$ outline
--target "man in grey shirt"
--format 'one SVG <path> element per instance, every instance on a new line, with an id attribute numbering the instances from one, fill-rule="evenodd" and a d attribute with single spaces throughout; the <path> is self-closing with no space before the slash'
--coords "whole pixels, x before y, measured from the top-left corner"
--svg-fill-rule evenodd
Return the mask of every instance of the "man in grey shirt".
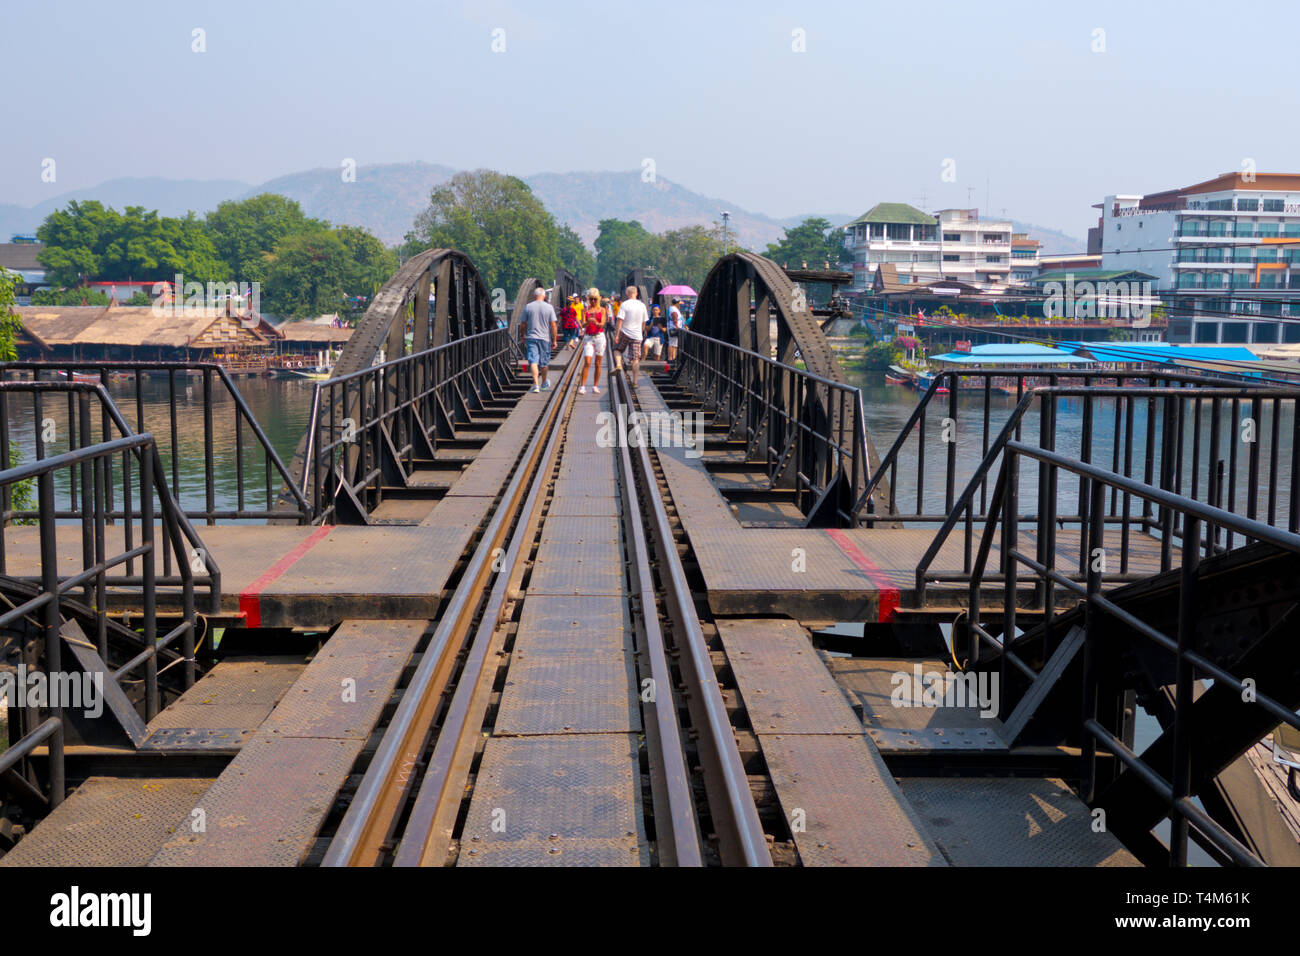
<path id="1" fill-rule="evenodd" d="M 552 349 L 556 347 L 558 336 L 558 323 L 554 308 L 545 300 L 546 290 L 539 286 L 535 291 L 534 300 L 524 307 L 521 323 L 521 329 L 524 339 L 525 352 L 534 384 L 531 392 L 549 391 L 548 368 Z"/>

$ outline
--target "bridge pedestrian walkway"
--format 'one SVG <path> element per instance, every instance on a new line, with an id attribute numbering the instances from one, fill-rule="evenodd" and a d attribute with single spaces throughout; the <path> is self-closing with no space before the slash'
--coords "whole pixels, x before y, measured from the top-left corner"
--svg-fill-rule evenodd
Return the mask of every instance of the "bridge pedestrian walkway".
<path id="1" fill-rule="evenodd" d="M 37 865 L 84 860 L 91 865 L 298 865 L 306 857 L 326 816 L 438 609 L 450 574 L 489 513 L 550 395 L 526 393 L 445 493 L 440 491 L 420 525 L 405 527 L 356 527 L 212 526 L 200 531 L 223 571 L 223 613 L 242 614 L 249 626 L 338 627 L 305 667 L 278 659 L 221 662 L 151 723 L 142 750 L 234 755 L 217 778 L 127 780 L 92 777 L 2 861 L 9 865 Z M 13 572 L 38 559 L 34 538 L 29 551 L 25 537 L 7 554 Z M 60 535 L 60 556 L 70 564 L 81 561 L 79 540 Z M 104 837 L 105 826 L 125 834 L 121 840 Z"/>
<path id="2" fill-rule="evenodd" d="M 735 453 L 708 449 L 702 455 L 683 447 L 659 447 L 659 461 L 707 587 L 710 609 L 722 615 L 783 614 L 797 620 L 889 622 L 917 606 L 915 571 L 936 536 L 936 527 L 828 529 L 792 527 L 754 527 L 742 519 L 739 507 L 729 502 L 721 489 L 737 483 L 733 474 L 720 483 L 710 472 L 708 462 L 719 458 L 733 467 Z M 1133 574 L 1150 574 L 1159 571 L 1159 543 L 1156 538 L 1133 533 L 1129 541 L 1129 568 Z M 966 546 L 958 528 L 945 541 L 930 569 L 935 574 L 960 574 Z M 1079 532 L 1061 529 L 1056 535 L 1057 567 L 1065 574 L 1078 568 Z M 670 406 L 652 383 L 638 392 L 643 413 L 671 415 Z M 941 604 L 958 607 L 966 601 L 965 587 L 949 590 Z M 1107 528 L 1106 546 L 1118 554 L 1121 534 L 1117 528 Z M 1032 550 L 1037 544 L 1032 526 L 1021 530 L 1022 547 Z M 988 563 L 996 568 L 1000 553 L 1000 540 L 994 540 Z"/>
<path id="3" fill-rule="evenodd" d="M 1133 865 L 1137 862 L 1110 833 L 1094 833 L 1088 809 L 1061 779 L 1036 775 L 988 780 L 924 775 L 926 757 L 1011 758 L 996 719 L 982 716 L 977 701 L 961 707 L 898 706 L 895 699 L 900 675 L 911 682 L 915 664 L 928 673 L 948 674 L 947 662 L 829 656 L 818 650 L 798 620 L 889 620 L 914 587 L 914 568 L 933 537 L 933 530 L 748 528 L 718 490 L 702 459 L 680 444 L 658 448 L 658 457 L 682 526 L 708 588 L 708 599 L 730 672 L 803 865 L 899 866 L 904 865 Z M 637 390 L 642 412 L 666 412 L 668 407 L 651 383 Z M 950 544 L 937 567 L 960 568 L 961 554 Z M 896 779 L 891 759 L 912 760 L 913 769 Z"/>
<path id="4" fill-rule="evenodd" d="M 247 626 L 329 628 L 348 618 L 432 619 L 438 615 L 445 583 L 505 484 L 513 463 L 539 418 L 549 395 L 525 393 L 483 446 L 459 463 L 460 469 L 447 487 L 420 483 L 419 473 L 402 504 L 417 507 L 418 523 L 409 525 L 329 526 L 241 525 L 198 525 L 198 534 L 222 571 L 222 615 L 241 616 Z M 11 575 L 39 574 L 39 527 L 10 528 L 6 555 Z M 79 525 L 60 526 L 58 537 L 60 564 L 80 571 L 82 557 Z M 125 550 L 123 524 L 106 527 L 107 551 Z M 159 589 L 159 608 L 178 606 L 179 596 Z"/>
<path id="5" fill-rule="evenodd" d="M 573 411 L 567 422 L 548 506 L 528 579 L 519 625 L 490 737 L 485 742 L 457 858 L 457 866 L 649 865 L 651 859 L 645 829 L 638 739 L 643 729 L 639 704 L 633 620 L 625 570 L 615 449 L 600 440 L 599 413 L 611 413 L 609 393 L 575 395 Z"/>

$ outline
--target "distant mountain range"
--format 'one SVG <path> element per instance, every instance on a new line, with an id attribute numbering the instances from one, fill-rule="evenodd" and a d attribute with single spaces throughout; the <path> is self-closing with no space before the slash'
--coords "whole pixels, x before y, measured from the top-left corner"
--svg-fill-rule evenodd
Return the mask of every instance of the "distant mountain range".
<path id="1" fill-rule="evenodd" d="M 91 188 L 63 193 L 30 207 L 0 203 L 0 242 L 15 234 L 33 233 L 49 213 L 73 200 L 96 199 L 118 209 L 137 204 L 170 216 L 208 212 L 223 200 L 243 198 L 265 192 L 276 192 L 298 201 L 307 215 L 335 223 L 363 226 L 390 245 L 401 241 L 427 202 L 430 191 L 456 173 L 452 167 L 420 162 L 357 167 L 355 182 L 343 182 L 339 169 L 322 168 L 284 175 L 258 185 L 231 180 L 173 180 L 156 177 L 114 179 Z M 636 219 L 651 232 L 718 222 L 723 209 L 730 211 L 730 228 L 744 246 L 760 251 L 809 216 L 777 218 L 744 209 L 722 199 L 705 196 L 662 177 L 645 183 L 640 171 L 544 173 L 522 178 L 559 222 L 568 223 L 589 245 L 596 239 L 598 222 L 603 218 Z M 1041 240 L 1043 254 L 1077 252 L 1086 248 L 1083 240 L 1060 231 L 1013 220 L 1014 229 Z M 819 214 L 834 225 L 841 225 L 859 214 Z"/>

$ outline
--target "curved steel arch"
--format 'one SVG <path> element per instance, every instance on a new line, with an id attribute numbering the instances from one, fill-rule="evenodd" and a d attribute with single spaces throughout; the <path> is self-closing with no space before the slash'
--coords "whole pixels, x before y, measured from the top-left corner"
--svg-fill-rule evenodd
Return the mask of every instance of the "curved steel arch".
<path id="1" fill-rule="evenodd" d="M 771 260 L 751 252 L 737 252 L 720 258 L 706 276 L 697 301 L 691 330 L 764 355 L 772 355 L 771 322 L 776 321 L 775 359 L 792 366 L 797 358 L 802 358 L 809 372 L 833 381 L 844 381 L 842 372 L 816 318 L 806 303 L 801 291 L 780 266 Z"/>
<path id="2" fill-rule="evenodd" d="M 382 286 L 359 321 L 331 371 L 331 379 L 358 373 L 382 362 L 389 362 L 499 328 L 492 306 L 490 292 L 470 258 L 456 249 L 439 248 L 422 251 L 408 259 Z M 289 473 L 307 478 L 311 424 L 296 447 Z M 397 379 L 384 385 L 395 408 L 400 387 L 422 391 L 429 385 L 428 370 L 420 369 L 412 380 L 400 385 Z M 341 418 L 352 417 L 354 408 L 338 409 Z M 286 501 L 287 489 L 282 489 L 280 499 Z M 409 348 L 406 337 L 408 330 L 412 333 Z M 359 396 L 351 398 L 354 407 Z"/>
<path id="3" fill-rule="evenodd" d="M 333 376 L 344 375 L 374 365 L 381 354 L 388 361 L 497 327 L 489 291 L 469 257 L 455 249 L 427 249 L 407 260 L 381 288 L 360 320 L 333 369 Z M 408 323 L 412 325 L 412 341 L 408 351 L 405 339 Z M 429 301 L 431 291 L 435 300 L 431 310 Z"/>
<path id="4" fill-rule="evenodd" d="M 616 292 L 621 295 L 628 286 L 635 286 L 638 290 L 638 298 L 649 308 L 655 304 L 659 304 L 665 313 L 667 312 L 666 303 L 660 301 L 662 297 L 661 291 L 664 287 L 663 281 L 651 271 L 638 267 L 630 271 L 626 276 L 621 286 Z"/>
<path id="5" fill-rule="evenodd" d="M 575 276 L 562 267 L 557 265 L 548 300 L 558 315 L 565 307 L 570 294 L 582 296 L 583 290 Z M 512 342 L 519 341 L 519 326 L 524 308 L 533 298 L 535 289 L 543 285 L 539 279 L 531 277 L 525 279 L 520 285 L 509 320 L 510 337 Z"/>
<path id="6" fill-rule="evenodd" d="M 820 325 L 807 303 L 802 291 L 775 262 L 755 253 L 741 251 L 724 256 L 713 265 L 701 288 L 689 331 L 721 341 L 792 367 L 801 359 L 808 372 L 832 382 L 848 384 Z M 840 433 L 845 427 L 860 428 L 869 464 L 873 467 L 878 457 L 864 422 L 841 421 L 842 416 L 858 417 L 858 409 L 842 412 L 838 404 L 830 401 L 827 386 L 809 389 L 804 410 L 810 426 L 827 435 Z M 756 456 L 767 444 L 770 421 L 761 415 L 750 422 L 733 421 L 732 429 L 750 428 L 750 453 Z M 794 469 L 813 466 L 811 462 L 800 463 L 791 458 L 781 474 L 773 476 L 774 487 L 789 483 Z M 888 515 L 888 490 L 882 484 L 872 496 L 873 511 Z M 793 394 L 773 395 L 771 400 L 782 403 L 791 415 L 796 405 Z M 869 468 L 858 479 L 859 488 L 839 490 L 855 497 L 865 489 Z M 767 370 L 756 360 L 751 372 L 753 382 L 761 383 Z M 776 342 L 772 341 L 772 325 L 776 329 Z"/>

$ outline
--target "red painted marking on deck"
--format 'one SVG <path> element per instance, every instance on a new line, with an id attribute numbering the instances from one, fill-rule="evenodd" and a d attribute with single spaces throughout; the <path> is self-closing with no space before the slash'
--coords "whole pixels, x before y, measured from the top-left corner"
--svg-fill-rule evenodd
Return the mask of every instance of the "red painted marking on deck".
<path id="1" fill-rule="evenodd" d="M 326 525 L 318 529 L 292 550 L 282 557 L 240 594 L 239 599 L 240 612 L 245 616 L 247 627 L 261 627 L 260 604 L 260 593 L 275 580 L 281 576 L 313 547 L 334 529 Z"/>
<path id="2" fill-rule="evenodd" d="M 878 622 L 885 623 L 891 621 L 900 607 L 900 594 L 898 589 L 888 578 L 881 569 L 862 552 L 841 529 L 827 529 L 827 533 L 845 555 L 857 565 L 879 589 L 878 608 Z"/>

